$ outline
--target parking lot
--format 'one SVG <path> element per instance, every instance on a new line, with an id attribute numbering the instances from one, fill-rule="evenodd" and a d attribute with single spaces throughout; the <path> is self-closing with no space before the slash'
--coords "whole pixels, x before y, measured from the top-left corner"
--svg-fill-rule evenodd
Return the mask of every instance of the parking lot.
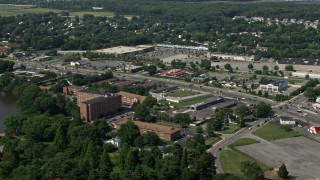
<path id="1" fill-rule="evenodd" d="M 319 167 L 320 153 L 319 151 L 320 147 L 320 143 L 317 142 L 304 137 L 297 137 L 295 138 L 288 138 L 279 140 L 271 141 L 261 141 L 261 143 L 244 146 L 238 147 L 236 148 L 245 153 L 270 167 L 276 168 L 280 167 L 283 162 L 285 164 L 290 174 L 288 175 L 296 177 L 297 180 L 316 179 L 320 177 L 320 165 Z"/>

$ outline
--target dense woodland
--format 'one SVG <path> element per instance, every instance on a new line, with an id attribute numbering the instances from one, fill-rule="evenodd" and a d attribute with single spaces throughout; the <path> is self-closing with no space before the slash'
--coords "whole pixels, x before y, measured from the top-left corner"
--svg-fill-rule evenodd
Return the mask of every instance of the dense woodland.
<path id="1" fill-rule="evenodd" d="M 233 20 L 233 16 L 243 16 L 252 17 L 257 16 L 266 18 L 291 19 L 300 19 L 313 21 L 320 19 L 319 4 L 283 4 L 279 3 L 269 4 L 215 4 L 168 2 L 156 1 L 112 1 L 80 2 L 70 1 L 66 2 L 60 2 L 44 3 L 39 5 L 60 9 L 65 6 L 69 12 L 74 7 L 89 9 L 93 6 L 105 6 L 104 11 L 112 11 L 117 14 L 114 18 L 88 16 L 72 18 L 51 13 L 37 15 L 32 14 L 15 17 L 0 17 L 0 25 L 0 39 L 20 43 L 23 50 L 33 49 L 38 50 L 57 48 L 65 50 L 85 50 L 96 49 L 121 45 L 134 45 L 154 43 L 166 43 L 186 45 L 199 45 L 208 40 L 210 50 L 216 52 L 244 54 L 257 54 L 263 57 L 271 57 L 278 59 L 285 57 L 306 57 L 316 58 L 320 56 L 320 36 L 317 28 L 307 28 L 302 24 L 292 24 L 288 25 L 278 24 L 267 25 L 263 22 L 254 22 L 250 23 L 240 19 Z M 131 14 L 135 15 L 129 20 L 120 15 Z M 268 48 L 267 52 L 256 49 L 258 46 Z M 251 33 L 263 33 L 259 38 Z M 69 15 L 65 11 L 64 15 Z"/>

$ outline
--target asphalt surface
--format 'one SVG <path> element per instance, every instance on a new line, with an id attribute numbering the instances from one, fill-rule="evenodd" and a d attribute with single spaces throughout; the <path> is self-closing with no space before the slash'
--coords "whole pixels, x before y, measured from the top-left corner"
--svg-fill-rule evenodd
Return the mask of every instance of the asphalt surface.
<path id="1" fill-rule="evenodd" d="M 237 147 L 237 149 L 262 162 L 266 165 L 270 167 L 280 167 L 283 162 L 285 164 L 291 177 L 292 175 L 297 180 L 307 180 L 316 179 L 320 177 L 320 165 L 319 167 L 320 153 L 319 151 L 320 147 L 319 143 L 304 137 L 299 137 L 282 139 L 273 141 L 266 141 L 260 138 L 254 137 L 249 137 L 256 139 L 261 143 L 251 145 L 241 146 Z"/>

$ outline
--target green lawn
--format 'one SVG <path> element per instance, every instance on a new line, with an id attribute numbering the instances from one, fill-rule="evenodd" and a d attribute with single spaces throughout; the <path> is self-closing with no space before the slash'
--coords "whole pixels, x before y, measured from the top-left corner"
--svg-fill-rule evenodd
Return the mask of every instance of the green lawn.
<path id="1" fill-rule="evenodd" d="M 207 97 L 203 97 L 196 99 L 194 99 L 192 100 L 179 103 L 170 103 L 176 108 L 181 108 L 179 107 L 189 106 L 194 104 L 199 103 L 206 100 L 210 98 L 210 96 L 205 96 Z"/>
<path id="2" fill-rule="evenodd" d="M 194 92 L 187 90 L 179 90 L 175 91 L 169 94 L 169 96 L 176 97 L 185 97 L 190 96 L 196 94 Z"/>
<path id="3" fill-rule="evenodd" d="M 266 171 L 270 169 L 265 165 L 259 162 L 247 155 L 238 151 L 233 149 L 228 149 L 230 150 L 223 150 L 221 153 L 220 158 L 220 162 L 223 169 L 225 173 L 232 173 L 238 176 L 240 176 L 242 175 L 240 167 L 242 161 L 246 161 L 255 162 L 261 167 L 263 171 Z"/>
<path id="4" fill-rule="evenodd" d="M 239 139 L 233 143 L 229 145 L 230 148 L 234 148 L 234 147 L 247 145 L 259 143 L 259 141 L 249 138 L 242 138 L 240 139 Z"/>
<path id="5" fill-rule="evenodd" d="M 226 125 L 223 126 L 223 130 L 221 131 L 216 131 L 223 134 L 231 134 L 235 133 L 241 129 L 241 127 L 237 126 L 239 125 L 228 123 L 230 124 Z"/>
<path id="6" fill-rule="evenodd" d="M 212 137 L 210 138 L 205 140 L 205 144 L 206 146 L 210 146 L 216 143 L 222 139 L 219 137 Z"/>
<path id="7" fill-rule="evenodd" d="M 261 128 L 253 132 L 253 134 L 264 139 L 269 141 L 271 140 L 275 140 L 285 138 L 296 137 L 301 135 L 298 132 L 294 131 L 287 131 L 283 129 L 279 126 L 271 123 L 268 123 Z"/>

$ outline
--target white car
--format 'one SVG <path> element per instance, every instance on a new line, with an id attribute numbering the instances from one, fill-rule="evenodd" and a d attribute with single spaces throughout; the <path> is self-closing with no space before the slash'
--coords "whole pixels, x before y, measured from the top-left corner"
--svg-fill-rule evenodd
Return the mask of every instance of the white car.
<path id="1" fill-rule="evenodd" d="M 298 124 L 298 127 L 301 128 L 302 128 L 302 125 Z"/>

